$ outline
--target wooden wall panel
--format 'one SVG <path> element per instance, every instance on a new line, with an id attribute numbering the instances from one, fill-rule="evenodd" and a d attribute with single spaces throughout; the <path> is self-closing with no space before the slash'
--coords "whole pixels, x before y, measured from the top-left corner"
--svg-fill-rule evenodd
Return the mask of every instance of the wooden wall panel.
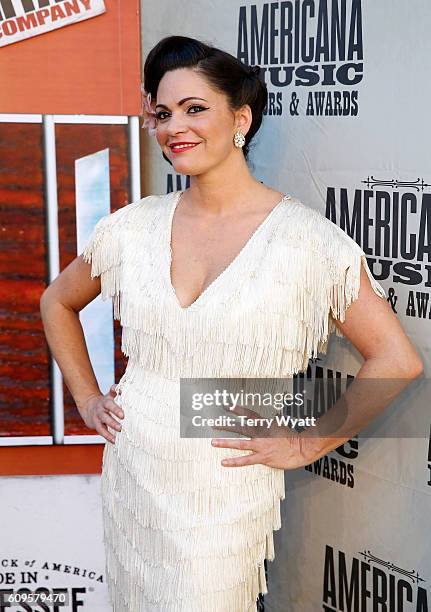
<path id="1" fill-rule="evenodd" d="M 0 349 L 1 353 L 0 374 L 0 435 L 7 436 L 30 435 L 50 435 L 49 393 L 49 357 L 39 311 L 39 299 L 46 286 L 46 247 L 42 131 L 41 124 L 0 123 Z"/>
<path id="2" fill-rule="evenodd" d="M 0 123 L 0 356 L 0 436 L 51 435 L 49 353 L 39 312 L 39 299 L 48 282 L 48 249 L 46 227 L 42 124 Z M 76 257 L 75 159 L 109 148 L 110 173 L 111 212 L 129 203 L 128 134 L 127 125 L 56 124 L 55 128 L 57 153 L 58 211 L 61 271 Z M 64 386 L 65 418 L 65 434 L 96 434 L 86 428 L 65 385 Z M 115 320 L 115 381 L 120 378 L 126 366 L 126 360 L 121 352 L 121 327 Z"/>

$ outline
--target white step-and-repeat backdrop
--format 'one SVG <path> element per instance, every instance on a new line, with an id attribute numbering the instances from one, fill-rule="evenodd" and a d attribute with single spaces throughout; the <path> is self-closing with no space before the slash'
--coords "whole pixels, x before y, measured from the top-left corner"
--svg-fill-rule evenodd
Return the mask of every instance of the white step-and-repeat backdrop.
<path id="1" fill-rule="evenodd" d="M 304 0 L 272 2 L 185 0 L 142 3 L 143 61 L 150 48 L 163 36 L 179 34 L 195 37 L 225 49 L 248 64 L 264 67 L 270 97 L 266 116 L 251 154 L 251 169 L 257 178 L 321 211 L 351 235 L 364 249 L 372 272 L 385 289 L 391 306 L 423 357 L 428 378 L 431 367 L 431 261 L 431 156 L 428 149 L 431 136 L 431 42 L 431 5 L 425 0 L 334 0 Z M 276 534 L 276 561 L 267 564 L 269 593 L 264 598 L 265 610 L 276 612 L 431 610 L 431 463 L 430 422 L 423 394 L 416 409 L 422 411 L 422 430 L 406 437 L 394 419 L 382 420 L 372 437 L 357 437 L 308 468 L 286 473 L 286 498 L 283 505 L 283 527 Z M 164 192 L 187 187 L 186 177 L 174 175 L 153 138 L 145 135 L 145 194 Z M 344 376 L 356 374 L 362 358 L 348 342 L 332 335 L 327 358 L 318 365 Z"/>
<path id="2" fill-rule="evenodd" d="M 270 97 L 264 123 L 251 150 L 251 168 L 258 179 L 297 198 L 331 218 L 363 247 L 374 275 L 384 287 L 391 305 L 425 361 L 425 377 L 431 374 L 431 314 L 431 159 L 428 143 L 431 137 L 431 6 L 428 0 L 290 0 L 275 2 L 224 0 L 141 0 L 143 62 L 149 49 L 162 37 L 173 34 L 189 35 L 226 49 L 247 64 L 263 66 Z M 267 564 L 269 593 L 264 596 L 264 612 L 431 611 L 431 449 L 430 434 L 431 414 L 425 402 L 427 387 L 410 400 L 421 414 L 421 431 L 405 437 L 396 418 L 382 418 L 371 437 L 358 436 L 307 468 L 286 472 L 286 496 L 282 509 L 282 527 L 276 534 L 276 560 Z M 3 478 L 0 535 L 0 611 L 8 608 L 7 593 L 46 587 L 49 593 L 66 592 L 69 598 L 63 609 L 109 612 L 104 569 L 99 475 L 53 477 Z M 175 175 L 152 137 L 144 135 L 143 166 L 145 170 L 144 195 L 186 188 L 187 177 Z M 362 358 L 347 341 L 332 335 L 327 357 L 317 363 L 324 373 L 355 376 Z M 35 605 L 10 608 L 20 610 L 42 610 Z"/>

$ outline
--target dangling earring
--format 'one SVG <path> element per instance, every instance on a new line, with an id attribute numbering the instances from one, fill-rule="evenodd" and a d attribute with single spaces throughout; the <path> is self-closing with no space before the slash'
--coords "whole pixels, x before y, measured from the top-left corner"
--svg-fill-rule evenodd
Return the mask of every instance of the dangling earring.
<path id="1" fill-rule="evenodd" d="M 235 133 L 234 138 L 234 143 L 236 147 L 241 148 L 244 146 L 245 142 L 245 138 L 241 131 L 239 130 Z"/>

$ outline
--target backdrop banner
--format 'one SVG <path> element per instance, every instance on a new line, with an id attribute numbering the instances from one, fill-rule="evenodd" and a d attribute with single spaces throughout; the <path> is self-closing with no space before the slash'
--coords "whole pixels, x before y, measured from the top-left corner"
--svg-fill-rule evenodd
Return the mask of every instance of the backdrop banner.
<path id="1" fill-rule="evenodd" d="M 170 0 L 160 0 L 157 4 L 142 2 L 143 62 L 150 48 L 165 35 L 180 34 L 192 36 L 225 49 L 247 64 L 260 65 L 270 93 L 264 121 L 250 153 L 250 167 L 256 178 L 320 211 L 355 239 L 365 251 L 371 271 L 385 289 L 389 303 L 423 358 L 427 378 L 431 367 L 431 299 L 431 180 L 427 139 L 431 134 L 431 120 L 428 106 L 431 95 L 431 80 L 423 77 L 431 72 L 431 7 L 426 0 L 405 3 L 400 0 L 323 0 L 270 2 L 226 0 L 210 3 L 205 0 L 177 0 L 174 11 Z M 276 560 L 267 564 L 269 593 L 264 596 L 264 610 L 293 612 L 363 610 L 429 610 L 431 606 L 431 542 L 428 536 L 431 505 L 431 463 L 430 418 L 427 414 L 422 438 L 388 437 L 368 439 L 358 436 L 308 467 L 287 473 L 282 529 L 276 533 Z M 176 175 L 169 163 L 165 161 L 154 138 L 145 134 L 145 194 L 165 192 L 188 187 L 188 177 Z M 321 356 L 309 367 L 320 375 L 355 376 L 363 359 L 349 342 L 332 334 L 327 355 Z"/>

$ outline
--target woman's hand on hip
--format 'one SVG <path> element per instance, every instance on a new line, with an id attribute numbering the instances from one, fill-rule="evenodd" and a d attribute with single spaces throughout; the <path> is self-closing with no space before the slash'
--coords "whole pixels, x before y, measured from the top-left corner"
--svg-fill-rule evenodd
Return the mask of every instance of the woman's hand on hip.
<path id="1" fill-rule="evenodd" d="M 248 438 L 212 438 L 212 445 L 219 448 L 228 448 L 252 452 L 247 454 L 236 457 L 230 457 L 222 460 L 222 465 L 228 467 L 238 467 L 259 464 L 281 469 L 296 469 L 310 464 L 322 457 L 331 450 L 342 444 L 345 440 L 319 437 L 316 432 L 308 428 L 308 433 L 301 433 L 289 427 L 279 427 L 273 423 L 269 426 L 259 424 L 248 426 L 236 423 L 232 425 L 214 426 L 213 429 L 228 431 L 240 434 Z M 232 412 L 238 415 L 243 415 L 251 418 L 253 423 L 259 423 L 259 415 L 254 411 L 237 406 Z"/>
<path id="2" fill-rule="evenodd" d="M 110 433 L 107 427 L 121 432 L 121 424 L 113 417 L 116 416 L 121 419 L 124 418 L 124 413 L 120 406 L 113 399 L 116 395 L 116 385 L 112 385 L 108 393 L 91 396 L 88 398 L 83 410 L 83 419 L 86 426 L 91 429 L 94 429 L 108 441 L 115 444 L 115 436 Z"/>
<path id="3" fill-rule="evenodd" d="M 304 437 L 299 434 L 294 434 L 288 437 L 274 437 L 243 439 L 212 439 L 212 445 L 219 448 L 229 448 L 253 452 L 250 454 L 222 459 L 222 465 L 228 467 L 238 467 L 256 464 L 262 464 L 270 467 L 284 469 L 296 469 L 307 465 L 325 455 L 328 451 L 324 450 L 323 440 L 310 437 Z"/>

